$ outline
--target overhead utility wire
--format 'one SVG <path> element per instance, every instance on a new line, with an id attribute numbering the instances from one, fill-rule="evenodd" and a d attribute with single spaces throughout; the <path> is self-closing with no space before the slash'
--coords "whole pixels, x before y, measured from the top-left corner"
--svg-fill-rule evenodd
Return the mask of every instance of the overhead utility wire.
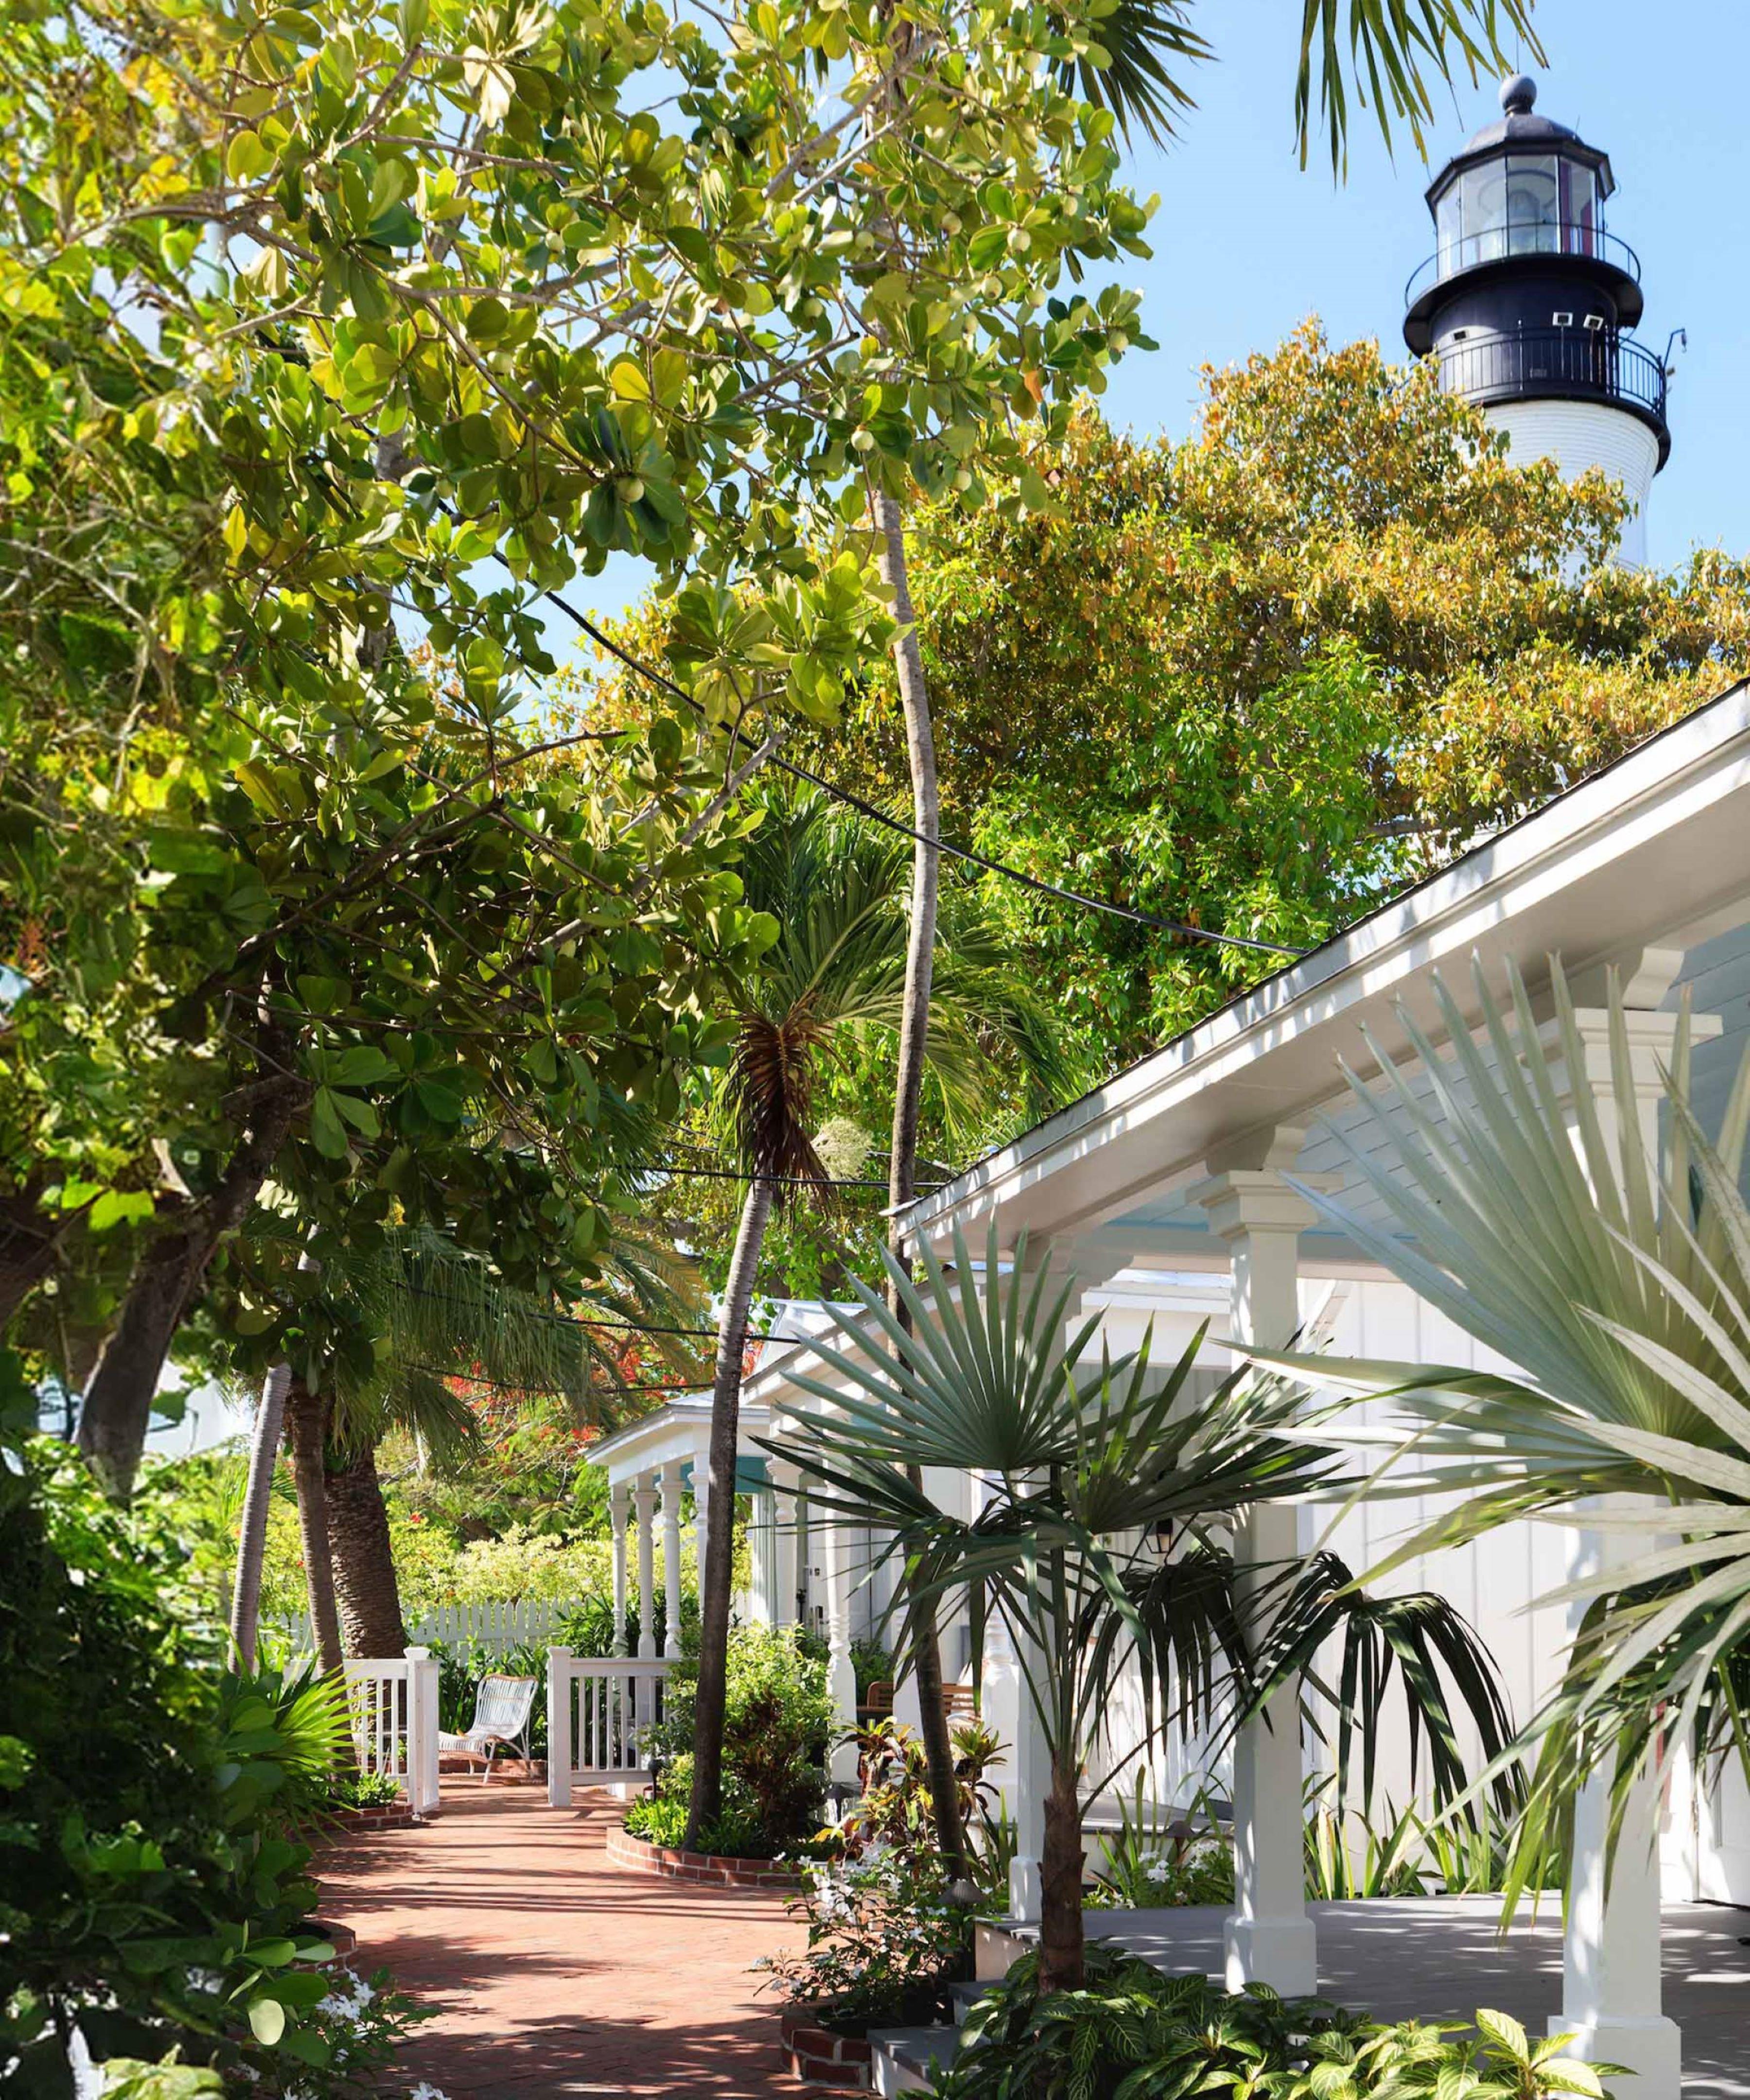
<path id="1" fill-rule="evenodd" d="M 1299 959 L 1312 951 L 1223 933 L 1162 918 L 1069 889 L 942 839 L 932 840 L 866 800 L 795 761 L 774 753 L 768 761 L 852 807 L 872 821 L 913 840 L 1024 886 L 1035 893 L 1175 936 L 1275 956 Z M 557 592 L 549 589 L 541 593 L 603 648 L 634 673 L 674 696 L 697 712 L 703 712 L 700 703 L 674 682 L 631 655 Z"/>

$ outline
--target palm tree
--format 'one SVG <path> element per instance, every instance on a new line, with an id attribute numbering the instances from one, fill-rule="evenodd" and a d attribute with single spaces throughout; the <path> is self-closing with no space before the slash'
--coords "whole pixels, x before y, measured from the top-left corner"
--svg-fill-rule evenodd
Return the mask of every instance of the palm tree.
<path id="1" fill-rule="evenodd" d="M 570 1312 L 506 1283 L 487 1260 L 423 1227 L 390 1229 L 372 1247 L 330 1255 L 322 1268 L 324 1323 L 338 1337 L 367 1335 L 369 1350 L 329 1349 L 320 1396 L 293 1379 L 285 1399 L 313 1630 L 324 1668 L 337 1667 L 342 1656 L 399 1656 L 406 1639 L 376 1454 L 385 1436 L 402 1430 L 439 1469 L 463 1464 L 482 1447 L 478 1423 L 450 1381 L 478 1380 L 514 1394 L 524 1410 L 553 1405 L 571 1418 L 598 1423 L 615 1412 L 624 1384 L 613 1348 L 615 1327 L 687 1326 L 697 1317 L 697 1299 L 682 1264 L 627 1227 L 599 1256 L 600 1274 Z M 236 1591 L 258 1590 L 265 1519 L 258 1529 L 245 1523 Z M 650 1337 L 655 1355 L 680 1364 L 682 1345 L 671 1336 Z"/>
<path id="2" fill-rule="evenodd" d="M 1703 1763 L 1734 1746 L 1750 1773 L 1744 1710 L 1750 1684 L 1750 1217 L 1739 1185 L 1750 1118 L 1750 1057 L 1742 1063 L 1716 1140 L 1705 1136 L 1692 1110 L 1687 1017 L 1679 1017 L 1668 1079 L 1668 1129 L 1662 1158 L 1650 1156 L 1642 1131 L 1622 998 L 1614 982 L 1608 994 L 1611 1076 L 1594 1080 L 1560 964 L 1552 968 L 1557 1028 L 1547 1044 L 1517 971 L 1505 1009 L 1475 967 L 1482 1021 L 1473 1029 L 1444 983 L 1434 986 L 1452 1055 L 1444 1059 L 1407 1014 L 1403 1020 L 1433 1097 L 1372 1043 L 1386 1083 L 1376 1092 L 1351 1075 L 1364 1123 L 1342 1143 L 1382 1215 L 1307 1193 L 1355 1242 L 1518 1372 L 1328 1359 L 1264 1358 L 1325 1388 L 1394 1402 L 1403 1435 L 1382 1471 L 1381 1486 L 1454 1491 L 1461 1499 L 1392 1559 L 1479 1537 L 1500 1524 L 1615 1495 L 1638 1498 L 1638 1507 L 1587 1511 L 1586 1524 L 1617 1535 L 1633 1555 L 1566 1593 L 1589 1604 L 1563 1681 L 1515 1746 L 1536 1754 L 1530 1798 L 1517 1833 L 1521 1864 L 1567 1815 L 1586 1777 L 1613 1759 L 1611 1842 L 1644 1762 L 1689 1742 Z"/>
<path id="3" fill-rule="evenodd" d="M 1245 1603 L 1224 1533 L 1255 1504 L 1336 1491 L 1338 1454 L 1306 1436 L 1307 1404 L 1289 1383 L 1239 1374 L 1199 1401 L 1190 1382 L 1202 1334 L 1163 1375 L 1151 1373 L 1147 1352 L 1102 1364 L 1096 1382 L 1078 1383 L 1077 1366 L 1100 1329 L 1097 1312 L 1065 1339 L 1073 1277 L 1055 1286 L 1046 1268 L 1025 1274 L 1024 1247 L 1003 1280 L 994 1228 L 981 1281 L 957 1233 L 950 1268 L 923 1252 L 922 1289 L 890 1255 L 890 1277 L 906 1317 L 861 1285 L 862 1316 L 838 1317 L 849 1348 L 817 1347 L 827 1374 L 792 1380 L 825 1405 L 769 1449 L 810 1477 L 824 1520 L 886 1529 L 906 1578 L 895 1605 L 914 1624 L 951 1593 L 969 1592 L 976 1639 L 994 1612 L 1006 1623 L 1051 1764 L 1042 1863 L 1041 1965 L 1044 1988 L 1079 1988 L 1082 1979 L 1081 1802 L 1170 1727 L 1201 1727 L 1223 1705 L 1234 1726 L 1349 1617 L 1355 1621 L 1356 1687 L 1346 1698 L 1345 1727 L 1367 1739 L 1377 1724 L 1387 1683 L 1377 1635 L 1399 1657 L 1413 1726 L 1447 1745 L 1456 1739 L 1450 1701 L 1430 1661 L 1436 1648 L 1490 1747 L 1498 1745 L 1505 1711 L 1475 1643 L 1452 1638 L 1452 1615 L 1437 1599 L 1375 1601 L 1355 1595 L 1328 1562 L 1290 1564 Z M 1086 1776 L 1120 1671 L 1137 1669 L 1144 1718 L 1139 1741 L 1090 1785 Z M 968 1519 L 941 1511 L 916 1485 L 910 1468 L 945 1467 L 985 1479 L 986 1507 Z M 1435 1789 L 1449 1798 L 1465 1778 L 1436 1762 Z M 1171 1533 L 1173 1555 L 1163 1561 L 1156 1539 Z"/>
<path id="4" fill-rule="evenodd" d="M 718 1814 L 739 1398 L 751 1307 L 766 1229 L 774 1211 L 799 1186 L 831 1197 L 831 1182 L 814 1149 L 819 1089 L 827 1070 L 857 1038 L 899 1029 L 914 981 L 909 952 L 916 929 L 904 906 L 907 849 L 893 834 L 813 796 L 768 800 L 742 870 L 747 902 L 776 919 L 779 938 L 743 991 L 735 1043 L 721 1096 L 724 1122 L 749 1181 L 722 1299 L 714 1381 L 709 1480 L 713 1504 L 723 1520 L 709 1526 L 701 1582 L 701 1636 L 689 1846 Z M 1054 1101 L 1075 1083 L 1045 1004 L 1035 996 L 976 907 L 957 895 L 937 920 L 933 1001 L 922 1066 L 933 1080 L 949 1132 L 966 1128 L 1012 1070 L 1032 1101 Z"/>

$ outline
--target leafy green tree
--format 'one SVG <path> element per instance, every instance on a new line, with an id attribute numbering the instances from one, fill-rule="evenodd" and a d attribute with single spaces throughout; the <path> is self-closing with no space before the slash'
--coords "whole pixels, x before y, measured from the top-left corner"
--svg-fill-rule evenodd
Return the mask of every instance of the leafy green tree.
<path id="1" fill-rule="evenodd" d="M 1184 443 L 1135 441 L 1109 430 L 1090 404 L 1059 446 L 1042 437 L 1033 458 L 1051 505 L 1023 513 L 994 502 L 970 519 L 949 502 L 919 503 L 907 520 L 920 648 L 931 690 L 946 836 L 1055 882 L 1164 919 L 1292 946 L 1307 945 L 1681 714 L 1750 667 L 1750 570 L 1742 560 L 1703 552 L 1677 575 L 1621 569 L 1607 559 L 1620 499 L 1598 479 L 1568 488 L 1546 463 L 1516 464 L 1476 410 L 1362 344 L 1333 348 L 1311 324 L 1274 352 L 1208 377 L 1201 426 Z M 1220 949 L 1082 911 L 990 878 L 989 904 L 1065 998 L 1082 1049 L 1103 1070 L 1151 1048 L 1274 964 L 1271 956 Z M 905 793 L 910 771 L 889 681 L 863 690 L 845 729 L 817 746 L 820 766 L 880 799 Z"/>

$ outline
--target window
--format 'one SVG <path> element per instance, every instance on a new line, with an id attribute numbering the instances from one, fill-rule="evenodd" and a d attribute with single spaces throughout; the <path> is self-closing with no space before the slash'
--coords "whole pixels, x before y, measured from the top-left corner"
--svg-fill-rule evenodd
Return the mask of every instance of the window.
<path id="1" fill-rule="evenodd" d="M 1439 271 L 1442 277 L 1465 267 L 1465 258 L 1461 252 L 1461 215 L 1459 184 L 1453 183 L 1437 202 L 1436 216 Z"/>
<path id="2" fill-rule="evenodd" d="M 1565 252 L 1589 255 L 1598 253 L 1598 233 L 1601 229 L 1595 172 L 1590 166 L 1564 158 L 1559 161 L 1561 193 L 1560 219 Z"/>
<path id="3" fill-rule="evenodd" d="M 1507 252 L 1506 182 L 1505 165 L 1497 159 L 1466 170 L 1460 179 L 1462 218 L 1462 254 L 1466 267 L 1498 259 Z"/>
<path id="4" fill-rule="evenodd" d="M 1507 252 L 1516 254 L 1555 251 L 1558 248 L 1559 201 L 1556 160 L 1554 156 L 1515 157 L 1507 161 L 1505 173 L 1506 217 L 1508 232 Z"/>

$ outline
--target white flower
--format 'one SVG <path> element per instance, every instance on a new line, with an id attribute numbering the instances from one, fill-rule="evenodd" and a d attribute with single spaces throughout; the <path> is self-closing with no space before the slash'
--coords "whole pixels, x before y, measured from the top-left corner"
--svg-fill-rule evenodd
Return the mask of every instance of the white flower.
<path id="1" fill-rule="evenodd" d="M 408 2100 L 447 2100 L 447 2096 L 436 2085 L 430 2081 L 420 2080 L 411 2090 Z"/>

